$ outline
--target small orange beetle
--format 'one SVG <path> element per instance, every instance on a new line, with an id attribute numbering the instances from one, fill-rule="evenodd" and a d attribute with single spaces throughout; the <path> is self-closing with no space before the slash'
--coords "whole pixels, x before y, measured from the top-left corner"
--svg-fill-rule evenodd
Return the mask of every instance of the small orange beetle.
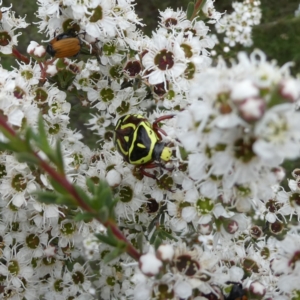
<path id="1" fill-rule="evenodd" d="M 75 34 L 71 31 L 57 35 L 53 40 L 52 39 L 46 48 L 47 53 L 56 58 L 60 58 L 71 57 L 75 56 L 80 52 L 81 46 L 81 42 L 77 35 Z"/>

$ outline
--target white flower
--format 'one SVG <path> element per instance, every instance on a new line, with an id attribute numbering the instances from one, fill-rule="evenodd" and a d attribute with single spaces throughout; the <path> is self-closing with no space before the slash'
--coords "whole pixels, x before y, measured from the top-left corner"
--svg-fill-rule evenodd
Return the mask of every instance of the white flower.
<path id="1" fill-rule="evenodd" d="M 166 245 L 162 244 L 164 245 L 160 245 L 157 250 L 157 254 L 160 259 L 164 261 L 167 260 L 171 261 L 174 255 L 174 250 L 172 245 L 164 244 Z"/>
<path id="2" fill-rule="evenodd" d="M 21 252 L 16 253 L 16 249 L 9 249 L 7 246 L 3 251 L 3 255 L 4 261 L 0 265 L 0 273 L 6 280 L 10 284 L 8 285 L 16 288 L 20 288 L 23 284 L 22 279 L 24 279 L 27 281 L 31 279 L 33 275 L 33 270 L 28 259 L 22 256 Z"/>
<path id="3" fill-rule="evenodd" d="M 175 81 L 175 78 L 181 75 L 184 71 L 186 67 L 184 53 L 177 42 L 173 40 L 166 37 L 159 33 L 154 33 L 152 40 L 149 41 L 149 45 L 147 49 L 148 52 L 143 56 L 142 62 L 145 68 L 144 77 L 148 78 L 149 83 L 155 85 L 163 82 L 166 85 L 167 80 Z"/>
<path id="4" fill-rule="evenodd" d="M 187 281 L 179 281 L 175 284 L 174 289 L 175 293 L 178 297 L 182 299 L 186 299 L 191 296 L 192 292 L 192 285 Z"/>

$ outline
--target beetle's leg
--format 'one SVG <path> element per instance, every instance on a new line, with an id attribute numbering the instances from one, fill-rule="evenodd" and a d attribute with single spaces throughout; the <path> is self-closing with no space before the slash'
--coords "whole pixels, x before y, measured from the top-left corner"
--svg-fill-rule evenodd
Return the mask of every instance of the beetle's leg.
<path id="1" fill-rule="evenodd" d="M 161 166 L 161 164 L 156 162 L 149 162 L 148 164 L 140 165 L 139 168 L 140 172 L 145 176 L 152 178 L 156 180 L 157 178 L 157 176 L 153 174 L 146 171 L 145 169 L 151 169 Z"/>
<path id="2" fill-rule="evenodd" d="M 141 174 L 145 176 L 153 179 L 156 180 L 156 175 L 150 173 L 146 171 L 145 170 L 145 169 L 150 168 L 154 168 L 157 166 L 155 165 L 149 165 L 151 166 L 142 165 L 142 167 L 141 165 L 139 169 L 141 173 Z"/>
<path id="3" fill-rule="evenodd" d="M 164 120 L 173 118 L 176 115 L 172 114 L 174 115 L 168 115 L 162 116 L 155 120 L 152 125 L 153 130 L 154 130 L 160 139 L 162 139 L 162 138 L 160 133 L 165 134 L 163 135 L 167 136 L 166 132 L 158 126 L 158 123 Z"/>
<path id="4" fill-rule="evenodd" d="M 170 172 L 172 172 L 174 170 L 174 166 L 169 168 L 164 165 L 165 164 L 160 164 L 160 167 Z"/>
<path id="5" fill-rule="evenodd" d="M 150 169 L 154 168 L 159 167 L 171 172 L 172 171 L 174 170 L 174 167 L 169 167 L 171 168 L 166 167 L 165 164 L 164 164 L 160 162 L 150 162 L 150 163 L 143 165 L 140 166 L 141 168 L 146 169 Z"/>
<path id="6" fill-rule="evenodd" d="M 152 162 L 147 164 L 139 166 L 139 169 L 142 175 L 152 178 L 156 180 L 157 180 L 157 176 L 153 174 L 146 171 L 144 170 L 147 169 L 151 169 L 155 168 L 160 167 L 170 172 L 174 170 L 174 167 L 169 168 L 164 165 L 164 164 L 156 162 Z"/>

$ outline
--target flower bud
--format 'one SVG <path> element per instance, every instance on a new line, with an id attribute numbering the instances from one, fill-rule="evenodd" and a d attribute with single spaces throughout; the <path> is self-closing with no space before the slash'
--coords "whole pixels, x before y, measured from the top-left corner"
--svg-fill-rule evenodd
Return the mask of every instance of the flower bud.
<path id="1" fill-rule="evenodd" d="M 110 187 L 116 187 L 121 183 L 122 177 L 121 179 L 121 174 L 117 171 L 114 169 L 112 169 L 108 171 L 106 175 L 106 179 Z"/>
<path id="2" fill-rule="evenodd" d="M 300 95 L 299 82 L 298 83 L 295 79 L 289 78 L 290 79 L 285 79 L 285 80 L 281 82 L 280 88 L 280 92 L 281 96 L 285 98 L 286 100 L 290 102 L 296 102 Z"/>
<path id="3" fill-rule="evenodd" d="M 264 100 L 260 98 L 247 98 L 242 102 L 238 104 L 238 108 L 240 116 L 246 121 L 249 122 L 254 122 L 262 118 L 265 112 L 266 105 Z"/>
<path id="4" fill-rule="evenodd" d="M 27 53 L 37 59 L 40 58 L 44 57 L 46 53 L 46 50 L 44 46 L 40 45 L 36 42 L 35 41 L 31 41 L 27 48 Z"/>
<path id="5" fill-rule="evenodd" d="M 162 266 L 162 261 L 157 258 L 155 254 L 149 251 L 149 252 L 141 256 L 139 260 L 139 265 L 140 269 L 145 275 L 149 276 L 153 276 L 158 274 Z"/>
<path id="6" fill-rule="evenodd" d="M 249 288 L 249 292 L 251 300 L 252 299 L 258 299 L 258 300 L 263 298 L 266 293 L 266 287 L 259 282 L 258 281 L 254 281 L 250 284 Z"/>
<path id="7" fill-rule="evenodd" d="M 157 256 L 160 260 L 165 261 L 171 261 L 173 259 L 174 253 L 174 249 L 172 245 L 160 245 L 157 250 Z"/>
<path id="8" fill-rule="evenodd" d="M 239 229 L 239 225 L 238 222 L 232 219 L 228 218 L 222 218 L 222 224 L 226 232 L 228 232 L 230 234 L 234 234 Z"/>

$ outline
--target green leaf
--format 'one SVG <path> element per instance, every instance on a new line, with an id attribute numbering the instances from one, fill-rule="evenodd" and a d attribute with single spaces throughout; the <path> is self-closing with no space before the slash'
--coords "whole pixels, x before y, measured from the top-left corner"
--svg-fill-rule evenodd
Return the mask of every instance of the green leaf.
<path id="1" fill-rule="evenodd" d="M 9 134 L 6 135 L 6 136 L 8 140 L 7 142 L 0 142 L 0 150 L 4 150 L 11 151 L 19 153 L 20 152 L 28 152 L 28 149 L 26 143 L 16 135 L 17 136 L 13 136 Z M 5 134 L 6 131 L 3 131 L 1 132 Z M 1 126 L 0 128 L 2 129 Z"/>
<path id="2" fill-rule="evenodd" d="M 92 204 L 91 204 L 94 210 L 98 211 L 103 207 L 107 207 L 111 212 L 111 207 L 113 202 L 114 203 L 111 189 L 107 183 L 103 180 L 101 180 L 98 185 L 94 185 L 95 189 L 93 196 Z"/>
<path id="3" fill-rule="evenodd" d="M 106 181 L 102 180 L 98 186 L 97 193 L 97 195 L 102 199 L 100 200 L 108 206 L 111 204 L 113 196 L 112 197 L 112 192 L 110 187 L 107 183 Z"/>
<path id="4" fill-rule="evenodd" d="M 106 188 L 103 190 L 102 191 L 100 195 L 101 200 L 106 206 L 110 207 L 112 202 L 113 202 L 113 197 L 110 187 Z"/>
<path id="5" fill-rule="evenodd" d="M 139 252 L 142 253 L 143 253 L 144 239 L 144 235 L 142 232 L 138 234 L 136 238 L 137 238 L 137 243 Z"/>
<path id="6" fill-rule="evenodd" d="M 150 238 L 149 242 L 151 245 L 154 244 L 155 239 L 156 240 L 158 233 L 157 231 L 154 231 Z"/>
<path id="7" fill-rule="evenodd" d="M 64 165 L 63 156 L 61 150 L 61 144 L 59 140 L 57 140 L 56 145 L 56 165 L 58 169 L 60 172 L 60 173 L 64 174 Z"/>
<path id="8" fill-rule="evenodd" d="M 107 263 L 113 260 L 121 255 L 125 252 L 125 247 L 121 247 L 119 248 L 120 247 L 116 248 L 112 251 L 105 255 L 103 260 L 105 264 L 106 263 Z M 124 245 L 126 246 L 125 242 Z"/>
<path id="9" fill-rule="evenodd" d="M 91 220 L 95 217 L 94 216 L 92 213 L 86 212 L 83 212 L 76 214 L 74 218 L 75 221 L 83 221 L 88 222 L 93 221 Z"/>
<path id="10" fill-rule="evenodd" d="M 165 240 L 166 239 L 175 240 L 173 241 L 177 241 L 179 240 L 164 230 L 160 230 L 159 232 L 159 236 L 163 239 Z"/>
<path id="11" fill-rule="evenodd" d="M 34 155 L 27 152 L 24 152 L 20 153 L 16 153 L 16 156 L 19 162 L 25 162 L 29 164 L 38 165 L 39 161 Z"/>
<path id="12" fill-rule="evenodd" d="M 58 195 L 56 202 L 56 204 L 63 205 L 65 205 L 69 207 L 69 208 L 72 207 L 78 207 L 77 203 L 76 202 L 73 197 L 72 197 L 69 195 L 60 195 L 62 194 Z"/>
<path id="13" fill-rule="evenodd" d="M 63 90 L 67 90 L 67 89 L 73 81 L 75 77 L 75 75 L 73 73 L 68 70 L 60 70 L 60 72 L 58 72 L 58 74 L 57 78 L 59 87 Z M 63 67 L 65 67 L 65 64 L 63 64 Z"/>
<path id="14" fill-rule="evenodd" d="M 113 247 L 116 247 L 118 245 L 118 241 L 116 239 L 106 235 L 99 234 L 95 234 L 96 237 L 102 242 Z"/>
<path id="15" fill-rule="evenodd" d="M 162 243 L 162 239 L 158 236 L 157 235 L 153 243 L 155 249 L 159 249 L 158 248 Z"/>
<path id="16" fill-rule="evenodd" d="M 193 14 L 194 10 L 195 6 L 194 8 L 194 4 L 193 2 L 189 2 L 187 9 L 187 19 L 190 20 Z"/>
<path id="17" fill-rule="evenodd" d="M 120 199 L 116 197 L 116 198 L 113 199 L 109 208 L 110 217 L 113 219 L 115 219 L 115 211 L 114 209 L 119 200 Z"/>
<path id="18" fill-rule="evenodd" d="M 148 227 L 147 230 L 148 233 L 150 234 L 154 229 L 157 225 L 160 214 L 158 214 L 151 222 Z"/>
<path id="19" fill-rule="evenodd" d="M 88 188 L 88 191 L 92 194 L 94 195 L 95 193 L 96 188 L 95 184 L 91 178 L 89 177 L 87 178 L 86 179 L 86 184 Z"/>
<path id="20" fill-rule="evenodd" d="M 39 148 L 48 156 L 52 151 L 49 145 L 47 137 L 47 133 L 46 133 L 43 121 L 42 115 L 39 115 L 38 122 L 38 130 L 39 134 L 35 136 L 35 140 Z"/>
<path id="21" fill-rule="evenodd" d="M 0 142 L 0 150 L 3 151 L 10 151 L 15 152 L 16 150 L 14 146 L 9 142 L 8 143 Z"/>
<path id="22" fill-rule="evenodd" d="M 160 216 L 159 220 L 159 224 L 165 224 L 165 213 L 161 213 Z"/>
<path id="23" fill-rule="evenodd" d="M 39 192 L 34 192 L 33 195 L 36 195 L 38 200 L 39 201 L 46 204 L 56 204 L 58 196 L 56 193 L 52 192 L 51 192 L 37 191 Z"/>
<path id="24" fill-rule="evenodd" d="M 102 223 L 105 223 L 108 219 L 110 216 L 109 217 L 109 212 L 108 208 L 104 206 L 105 207 L 103 207 L 99 210 L 98 215 Z"/>
<path id="25" fill-rule="evenodd" d="M 87 194 L 85 190 L 84 190 L 80 187 L 77 185 L 73 185 L 76 191 L 80 197 L 84 202 L 90 206 L 92 206 L 91 204 L 92 202 L 89 195 Z"/>
<path id="26" fill-rule="evenodd" d="M 60 182 L 58 182 L 52 178 L 50 177 L 49 176 L 49 180 L 53 188 L 60 194 L 65 195 L 69 195 L 69 192 L 62 186 Z"/>
<path id="27" fill-rule="evenodd" d="M 188 158 L 189 153 L 182 147 L 179 147 L 179 149 L 182 160 L 187 160 Z"/>
<path id="28" fill-rule="evenodd" d="M 32 148 L 30 142 L 33 140 L 38 140 L 38 137 L 37 136 L 33 131 L 31 127 L 27 127 L 29 128 L 26 128 L 25 135 L 25 141 L 27 144 L 28 149 L 31 149 Z"/>

